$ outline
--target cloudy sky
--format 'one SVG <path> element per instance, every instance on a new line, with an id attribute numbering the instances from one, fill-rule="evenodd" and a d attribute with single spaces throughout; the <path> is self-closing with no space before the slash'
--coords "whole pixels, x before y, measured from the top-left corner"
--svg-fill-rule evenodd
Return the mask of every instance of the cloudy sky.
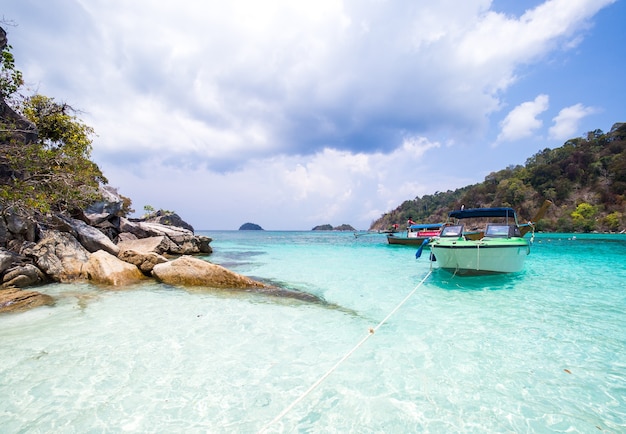
<path id="1" fill-rule="evenodd" d="M 181 0 L 177 2 L 144 0 L 4 0 L 0 14 L 17 62 L 29 88 L 81 110 L 80 118 L 97 131 L 92 155 L 114 187 L 131 199 L 138 216 L 146 205 L 175 211 L 197 229 L 236 229 L 245 222 L 257 223 L 267 230 L 308 230 L 319 224 L 347 224 L 366 230 L 374 220 L 409 199 L 484 181 L 485 175 L 525 161 L 543 148 L 552 148 L 595 129 L 609 131 L 613 123 L 626 121 L 624 66 L 626 62 L 626 0 L 230 0 Z"/>

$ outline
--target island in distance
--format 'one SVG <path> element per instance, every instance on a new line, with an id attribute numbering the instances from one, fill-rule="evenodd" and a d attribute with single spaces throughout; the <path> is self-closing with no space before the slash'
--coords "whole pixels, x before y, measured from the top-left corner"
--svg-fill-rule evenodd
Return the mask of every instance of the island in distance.
<path id="1" fill-rule="evenodd" d="M 356 231 L 351 225 L 345 224 L 336 227 L 332 227 L 330 224 L 327 224 L 323 225 L 316 226 L 311 230 L 316 231 L 352 231 L 352 232 Z"/>
<path id="2" fill-rule="evenodd" d="M 263 230 L 263 228 L 257 224 L 251 223 L 247 222 L 249 223 L 245 223 L 239 227 L 239 230 Z"/>

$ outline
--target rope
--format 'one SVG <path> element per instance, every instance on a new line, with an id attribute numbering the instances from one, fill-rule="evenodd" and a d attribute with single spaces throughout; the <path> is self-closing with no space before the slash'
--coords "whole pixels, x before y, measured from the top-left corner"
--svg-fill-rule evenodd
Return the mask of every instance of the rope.
<path id="1" fill-rule="evenodd" d="M 409 294 L 377 325 L 373 328 L 369 328 L 369 333 L 363 338 L 330 369 L 323 375 L 301 395 L 288 406 L 277 416 L 260 430 L 259 434 L 266 432 L 268 428 L 280 420 L 296 406 L 300 402 L 305 398 L 329 376 L 363 344 L 390 318 L 396 313 L 400 308 L 417 290 L 425 281 L 433 271 L 431 269 L 425 276 Z"/>

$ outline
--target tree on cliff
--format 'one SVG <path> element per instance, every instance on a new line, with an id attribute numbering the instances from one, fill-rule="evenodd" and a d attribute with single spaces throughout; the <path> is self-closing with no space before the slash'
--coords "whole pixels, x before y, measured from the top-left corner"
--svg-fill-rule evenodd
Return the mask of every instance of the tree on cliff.
<path id="1" fill-rule="evenodd" d="M 97 165 L 90 160 L 93 130 L 78 119 L 70 105 L 57 103 L 53 99 L 40 95 L 35 95 L 24 100 L 16 110 L 37 127 L 38 135 L 36 141 L 25 143 L 13 138 L 2 141 L 2 150 L 1 163 L 4 167 L 0 181 L 0 202 L 2 208 L 20 212 L 29 212 L 34 210 L 44 213 L 51 211 L 65 212 L 83 208 L 99 198 L 98 186 L 107 182 Z"/>
<path id="2" fill-rule="evenodd" d="M 3 108 L 0 119 L 0 212 L 16 212 L 20 214 L 29 214 L 33 212 L 68 212 L 83 208 L 101 197 L 98 186 L 108 183 L 98 166 L 89 159 L 92 148 L 93 129 L 77 118 L 75 110 L 67 104 L 57 102 L 53 99 L 42 95 L 35 95 L 25 98 L 18 98 L 14 96 L 22 85 L 21 74 L 16 70 L 5 37 L 0 68 L 0 92 Z M 24 135 L 23 124 L 35 125 L 36 137 Z"/>

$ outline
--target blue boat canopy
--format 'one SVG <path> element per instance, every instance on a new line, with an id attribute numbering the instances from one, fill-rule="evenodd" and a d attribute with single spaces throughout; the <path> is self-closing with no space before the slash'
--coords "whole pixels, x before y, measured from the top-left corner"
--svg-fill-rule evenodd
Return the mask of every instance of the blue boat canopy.
<path id="1" fill-rule="evenodd" d="M 509 217 L 514 218 L 516 214 L 514 209 L 507 207 L 499 207 L 497 208 L 477 208 L 451 211 L 449 214 L 449 218 L 464 219 L 469 218 L 492 217 Z"/>
<path id="2" fill-rule="evenodd" d="M 437 223 L 435 224 L 418 224 L 410 225 L 410 228 L 413 229 L 429 229 L 427 228 L 437 229 L 441 228 L 443 226 L 441 223 Z"/>

